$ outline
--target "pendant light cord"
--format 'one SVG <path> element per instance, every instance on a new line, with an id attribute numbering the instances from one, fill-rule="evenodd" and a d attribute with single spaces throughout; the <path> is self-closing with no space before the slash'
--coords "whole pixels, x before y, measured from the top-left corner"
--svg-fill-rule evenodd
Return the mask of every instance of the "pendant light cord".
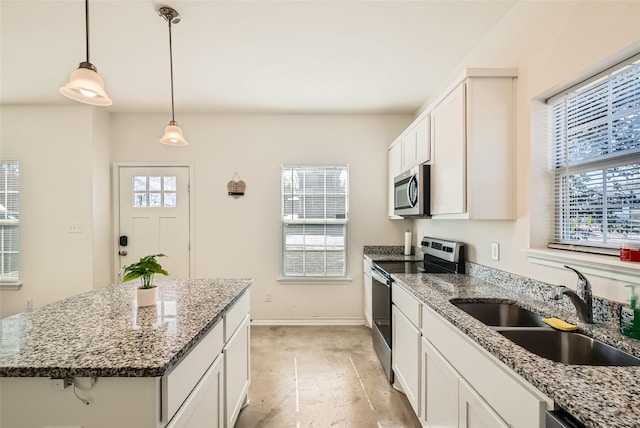
<path id="1" fill-rule="evenodd" d="M 175 122 L 174 109 L 174 98 L 173 69 L 172 46 L 172 33 L 171 29 L 172 19 L 171 17 L 168 18 L 169 35 L 169 39 L 170 61 L 170 69 L 171 91 L 171 98 L 172 118 L 172 122 Z"/>
<path id="2" fill-rule="evenodd" d="M 85 15 L 86 35 L 86 62 L 90 64 L 89 51 L 89 9 L 88 0 L 85 0 Z"/>

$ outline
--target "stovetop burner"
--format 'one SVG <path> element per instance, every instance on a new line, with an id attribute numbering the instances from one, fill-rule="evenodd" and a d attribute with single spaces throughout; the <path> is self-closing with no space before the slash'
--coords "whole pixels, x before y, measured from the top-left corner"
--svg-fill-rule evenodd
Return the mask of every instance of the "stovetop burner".
<path id="1" fill-rule="evenodd" d="M 380 261 L 375 263 L 378 267 L 388 274 L 395 273 L 464 273 L 465 258 L 464 257 L 464 244 L 456 241 L 448 241 L 424 236 L 421 247 L 424 255 L 423 261 Z"/>

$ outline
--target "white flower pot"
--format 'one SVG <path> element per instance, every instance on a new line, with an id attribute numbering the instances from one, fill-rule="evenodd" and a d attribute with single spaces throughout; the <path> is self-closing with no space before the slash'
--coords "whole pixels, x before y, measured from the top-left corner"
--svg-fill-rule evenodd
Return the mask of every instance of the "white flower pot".
<path id="1" fill-rule="evenodd" d="M 145 289 L 141 288 L 137 288 L 137 306 L 140 307 L 156 305 L 157 297 L 157 286 L 153 286 L 150 288 Z"/>

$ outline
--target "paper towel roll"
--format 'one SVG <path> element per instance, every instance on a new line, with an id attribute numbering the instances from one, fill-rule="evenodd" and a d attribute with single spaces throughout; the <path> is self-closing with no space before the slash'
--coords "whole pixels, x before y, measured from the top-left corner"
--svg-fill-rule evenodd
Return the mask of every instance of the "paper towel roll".
<path id="1" fill-rule="evenodd" d="M 412 239 L 412 234 L 408 229 L 405 233 L 404 246 L 404 255 L 411 255 Z"/>

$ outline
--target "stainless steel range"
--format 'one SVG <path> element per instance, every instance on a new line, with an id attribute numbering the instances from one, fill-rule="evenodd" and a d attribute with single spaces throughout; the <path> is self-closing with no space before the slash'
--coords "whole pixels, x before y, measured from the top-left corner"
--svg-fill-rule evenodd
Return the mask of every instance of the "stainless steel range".
<path id="1" fill-rule="evenodd" d="M 391 346 L 392 342 L 391 309 L 392 302 L 391 289 L 392 279 L 390 274 L 399 273 L 464 273 L 465 258 L 464 253 L 464 243 L 428 237 L 424 237 L 421 243 L 421 247 L 424 257 L 422 261 L 377 261 L 372 264 L 372 338 L 374 347 L 390 382 L 393 383 L 393 372 L 391 368 L 392 351 Z"/>

